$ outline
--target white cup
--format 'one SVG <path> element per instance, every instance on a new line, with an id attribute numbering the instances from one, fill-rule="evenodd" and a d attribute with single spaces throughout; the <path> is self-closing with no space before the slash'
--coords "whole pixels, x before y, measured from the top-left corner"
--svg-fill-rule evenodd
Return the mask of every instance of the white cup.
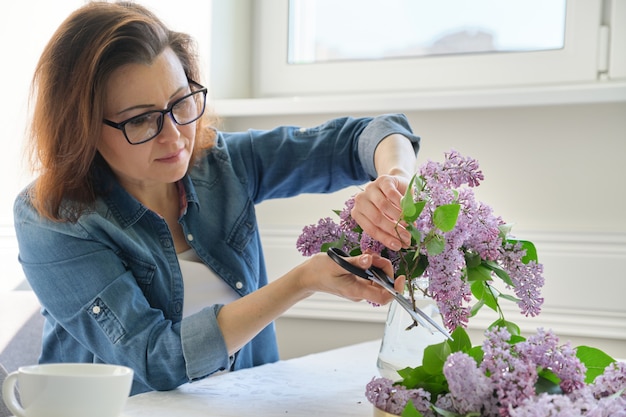
<path id="1" fill-rule="evenodd" d="M 133 376 L 132 369 L 122 366 L 103 364 L 81 363 L 61 363 L 59 364 L 45 364 L 22 367 L 8 375 L 3 384 L 2 391 L 5 404 L 17 417 L 119 417 L 130 393 Z M 20 402 L 16 397 L 16 382 L 19 389 Z"/>

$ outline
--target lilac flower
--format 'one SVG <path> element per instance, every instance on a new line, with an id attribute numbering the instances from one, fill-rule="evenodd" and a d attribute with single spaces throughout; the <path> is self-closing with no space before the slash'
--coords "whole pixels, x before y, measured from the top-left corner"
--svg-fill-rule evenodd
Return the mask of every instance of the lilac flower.
<path id="1" fill-rule="evenodd" d="M 443 164 L 433 162 L 429 161 L 422 167 L 420 172 L 423 177 L 431 179 L 440 184 L 448 188 L 457 188 L 465 184 L 471 187 L 477 187 L 484 178 L 482 171 L 479 168 L 479 164 L 475 159 L 468 157 L 462 157 L 457 151 L 453 150 L 445 154 L 445 159 Z"/>
<path id="2" fill-rule="evenodd" d="M 499 227 L 503 222 L 501 218 L 495 216 L 491 207 L 485 204 L 476 201 L 472 189 L 463 189 L 459 191 L 459 202 L 462 207 L 457 224 L 456 229 L 463 230 L 464 234 L 464 240 L 461 245 L 466 249 L 470 249 L 479 254 L 480 258 L 486 260 L 495 260 L 499 257 L 502 244 Z"/>
<path id="3" fill-rule="evenodd" d="M 477 161 L 470 157 L 462 157 L 457 151 L 453 150 L 446 154 L 445 157 L 444 169 L 448 171 L 450 178 L 450 182 L 455 189 L 464 183 L 471 187 L 477 187 L 484 178 L 482 171 L 479 169 L 479 165 Z"/>
<path id="4" fill-rule="evenodd" d="M 622 362 L 614 362 L 605 368 L 604 373 L 595 378 L 590 387 L 595 398 L 607 397 L 616 393 L 622 392 L 620 396 L 626 400 L 626 363 Z"/>
<path id="5" fill-rule="evenodd" d="M 519 305 L 522 313 L 528 316 L 536 316 L 540 311 L 544 300 L 540 295 L 540 290 L 544 283 L 543 272 L 543 266 L 532 261 L 525 265 L 521 260 L 526 253 L 518 242 L 515 246 L 507 243 L 502 253 L 501 260 L 503 267 L 508 273 L 514 285 L 514 291 L 520 300 Z"/>
<path id="6" fill-rule="evenodd" d="M 575 395 L 557 395 L 544 393 L 532 398 L 527 399 L 518 407 L 509 409 L 509 416 L 513 417 L 626 417 L 626 397 L 606 397 L 596 401 L 587 389 L 583 389 Z"/>
<path id="7" fill-rule="evenodd" d="M 480 412 L 484 404 L 487 403 L 492 392 L 492 388 L 489 379 L 477 367 L 475 360 L 467 354 L 460 352 L 455 352 L 448 356 L 445 362 L 443 372 L 449 385 L 449 389 L 452 402 L 454 408 L 448 410 L 464 415 L 471 412 Z"/>
<path id="8" fill-rule="evenodd" d="M 626 417 L 626 397 L 622 395 L 618 397 L 607 397 L 599 399 L 597 403 L 587 412 L 586 417 Z"/>
<path id="9" fill-rule="evenodd" d="M 437 302 L 445 324 L 448 328 L 453 329 L 459 326 L 466 326 L 470 313 L 469 307 L 462 305 L 470 300 L 471 293 L 469 287 L 466 281 L 462 279 L 463 273 L 462 269 L 465 265 L 465 260 L 463 255 L 460 251 L 450 250 L 445 250 L 440 254 L 428 257 L 429 262 L 429 266 L 424 275 L 429 278 L 429 292 L 433 298 Z"/>
<path id="10" fill-rule="evenodd" d="M 352 231 L 358 227 L 357 223 L 352 217 L 351 212 L 355 204 L 355 200 L 354 196 L 353 196 L 346 200 L 344 207 L 340 213 L 340 226 L 342 230 L 347 231 Z"/>
<path id="11" fill-rule="evenodd" d="M 582 411 L 579 405 L 568 397 L 563 395 L 550 395 L 544 393 L 532 398 L 527 399 L 518 407 L 510 407 L 508 411 L 510 417 L 582 417 L 586 415 Z"/>
<path id="12" fill-rule="evenodd" d="M 385 247 L 382 243 L 374 239 L 366 233 L 364 231 L 361 235 L 360 243 L 360 247 L 362 252 L 371 251 L 371 252 L 380 254 Z"/>
<path id="13" fill-rule="evenodd" d="M 535 396 L 535 385 L 538 376 L 536 366 L 528 359 L 517 357 L 509 343 L 510 335 L 506 329 L 502 328 L 486 331 L 487 337 L 483 344 L 484 356 L 480 368 L 491 380 L 494 390 L 494 397 L 490 397 L 494 401 L 486 406 L 492 410 L 498 407 L 501 417 L 507 417 L 509 408 L 518 406 L 526 399 Z"/>
<path id="14" fill-rule="evenodd" d="M 408 389 L 400 385 L 394 385 L 393 381 L 387 378 L 373 378 L 366 386 L 365 396 L 375 407 L 392 414 L 400 415 L 410 400 L 416 409 L 422 413 L 426 417 L 434 417 L 434 413 L 430 410 L 430 394 L 426 391 L 420 388 L 414 389 Z"/>
<path id="15" fill-rule="evenodd" d="M 529 337 L 527 341 L 516 344 L 515 349 L 521 358 L 525 358 L 536 365 L 552 371 L 560 380 L 560 386 L 564 393 L 570 393 L 585 386 L 585 381 L 586 368 L 576 356 L 576 353 L 569 342 L 561 346 L 558 345 L 559 341 L 552 331 L 545 332 L 541 327 L 534 336 Z"/>
<path id="16" fill-rule="evenodd" d="M 298 238 L 296 244 L 297 249 L 305 256 L 310 256 L 321 251 L 322 244 L 338 240 L 343 235 L 338 225 L 330 218 L 326 217 L 319 220 L 317 224 L 304 227 L 302 233 Z"/>

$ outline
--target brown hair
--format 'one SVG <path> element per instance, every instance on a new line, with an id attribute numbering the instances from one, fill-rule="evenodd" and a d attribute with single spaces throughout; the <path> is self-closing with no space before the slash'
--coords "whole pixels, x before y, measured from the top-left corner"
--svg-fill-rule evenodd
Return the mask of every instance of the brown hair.
<path id="1" fill-rule="evenodd" d="M 192 38 L 184 33 L 171 31 L 154 15 L 142 6 L 128 2 L 111 3 L 93 2 L 78 9 L 61 24 L 45 48 L 37 65 L 33 79 L 31 98 L 34 102 L 32 121 L 30 127 L 30 156 L 33 169 L 40 172 L 31 196 L 34 207 L 42 216 L 57 221 L 74 221 L 95 202 L 98 195 L 93 183 L 94 168 L 99 163 L 105 163 L 96 151 L 101 132 L 107 81 L 113 71 L 129 63 L 151 63 L 167 46 L 176 53 L 188 78 L 200 82 L 199 66 Z M 211 148 L 216 134 L 209 126 L 212 122 L 206 116 L 198 122 L 192 162 L 197 158 L 200 150 Z"/>

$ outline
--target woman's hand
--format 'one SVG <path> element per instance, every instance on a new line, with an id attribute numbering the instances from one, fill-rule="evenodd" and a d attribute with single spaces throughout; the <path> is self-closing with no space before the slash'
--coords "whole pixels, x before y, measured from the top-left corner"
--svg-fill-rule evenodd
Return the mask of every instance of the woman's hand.
<path id="1" fill-rule="evenodd" d="M 367 234 L 389 248 L 396 251 L 409 246 L 411 239 L 410 234 L 399 221 L 401 214 L 401 200 L 416 169 L 416 155 L 412 145 L 408 138 L 399 134 L 391 134 L 383 139 L 376 148 L 374 159 L 376 170 L 378 174 L 377 179 L 367 185 L 363 191 L 356 195 L 351 215 Z"/>
<path id="2" fill-rule="evenodd" d="M 366 233 L 389 248 L 396 251 L 410 244 L 411 236 L 402 223 L 397 223 L 401 215 L 401 200 L 408 186 L 410 180 L 404 176 L 382 175 L 375 180 L 367 184 L 362 192 L 358 193 L 355 197 L 355 202 L 351 215 Z"/>
<path id="3" fill-rule="evenodd" d="M 358 277 L 348 272 L 336 263 L 326 253 L 318 253 L 307 260 L 278 279 L 242 298 L 223 306 L 217 317 L 229 353 L 233 354 L 266 326 L 298 302 L 316 292 L 324 292 L 355 301 L 365 300 L 382 305 L 392 301 L 392 295 L 380 286 L 369 280 Z M 366 269 L 373 265 L 383 269 L 388 276 L 393 277 L 393 267 L 389 260 L 376 254 L 366 254 L 356 257 L 344 258 L 349 262 L 361 268 Z M 402 292 L 405 280 L 402 276 L 395 280 L 395 290 Z"/>
<path id="4" fill-rule="evenodd" d="M 378 304 L 386 304 L 393 299 L 392 295 L 386 290 L 372 281 L 353 275 L 337 264 L 326 253 L 318 253 L 296 268 L 301 269 L 303 286 L 310 291 L 327 293 L 339 296 L 354 301 L 366 300 Z M 377 254 L 366 253 L 360 256 L 344 258 L 350 263 L 362 269 L 366 269 L 372 266 L 380 267 L 388 276 L 393 277 L 393 268 L 391 262 Z M 394 285 L 397 291 L 402 292 L 404 284 L 404 276 L 396 278 Z"/>

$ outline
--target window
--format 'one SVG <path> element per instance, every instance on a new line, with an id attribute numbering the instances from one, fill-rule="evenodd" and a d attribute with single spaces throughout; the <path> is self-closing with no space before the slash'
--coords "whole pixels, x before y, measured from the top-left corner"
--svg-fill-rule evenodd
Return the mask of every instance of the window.
<path id="1" fill-rule="evenodd" d="M 514 13 L 525 18 L 537 10 L 555 23 L 541 25 L 542 35 L 534 39 L 548 42 L 519 45 L 512 42 L 502 42 L 504 53 L 494 53 L 479 47 L 458 53 L 428 53 L 424 56 L 398 56 L 397 51 L 383 52 L 369 40 L 358 56 L 321 56 L 314 46 L 313 53 L 289 54 L 289 17 L 300 16 L 293 21 L 306 28 L 298 35 L 292 30 L 292 45 L 316 44 L 316 30 L 312 30 L 321 17 L 313 15 L 323 10 L 324 0 L 294 1 L 290 12 L 289 0 L 255 1 L 255 68 L 252 81 L 252 97 L 258 97 L 416 91 L 456 91 L 460 89 L 497 88 L 595 82 L 598 78 L 598 58 L 603 9 L 603 0 L 568 0 L 518 1 L 522 8 Z M 391 32 L 404 33 L 417 23 L 392 8 L 439 3 L 435 2 L 389 0 L 384 2 L 384 11 L 368 14 L 377 18 L 373 23 L 358 22 L 363 27 Z M 330 10 L 339 15 L 344 11 L 340 4 L 351 4 L 348 10 L 356 21 L 362 19 L 358 8 L 365 8 L 363 1 L 331 1 Z M 460 22 L 471 33 L 477 33 L 475 25 L 471 30 L 464 19 L 470 14 L 447 0 L 450 10 L 447 20 Z M 496 7 L 485 0 L 463 0 L 482 7 Z M 514 0 L 499 0 L 497 4 L 506 4 L 505 12 L 514 5 Z M 333 26 L 341 25 L 342 19 L 335 19 Z M 523 41 L 533 40 L 530 35 L 524 35 Z M 392 45 L 398 45 L 397 40 L 392 40 Z M 494 24 L 502 23 L 499 17 Z"/>
<path id="2" fill-rule="evenodd" d="M 525 52 L 562 49 L 565 43 L 566 0 L 437 0 L 348 0 L 289 0 L 288 64 L 304 64 L 348 60 L 361 60 L 475 53 Z M 394 22 L 393 29 L 376 22 Z"/>

